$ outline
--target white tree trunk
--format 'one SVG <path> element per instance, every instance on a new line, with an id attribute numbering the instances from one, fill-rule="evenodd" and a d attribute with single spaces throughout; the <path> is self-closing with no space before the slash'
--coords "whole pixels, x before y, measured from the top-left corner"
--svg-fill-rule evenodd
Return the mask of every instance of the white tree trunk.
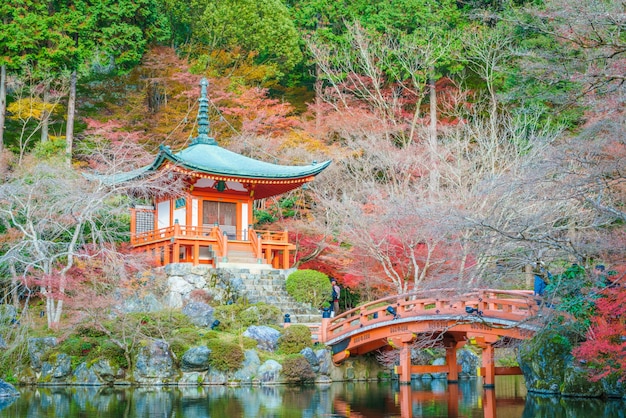
<path id="1" fill-rule="evenodd" d="M 6 66 L 2 65 L 0 68 L 0 155 L 3 151 L 4 147 L 3 137 L 5 120 L 6 110 Z"/>
<path id="2" fill-rule="evenodd" d="M 70 84 L 70 88 L 68 104 L 67 120 L 66 133 L 66 150 L 67 166 L 69 167 L 71 164 L 72 155 L 73 139 L 73 134 L 75 113 L 76 95 L 77 73 L 76 71 L 73 71 L 71 75 Z"/>

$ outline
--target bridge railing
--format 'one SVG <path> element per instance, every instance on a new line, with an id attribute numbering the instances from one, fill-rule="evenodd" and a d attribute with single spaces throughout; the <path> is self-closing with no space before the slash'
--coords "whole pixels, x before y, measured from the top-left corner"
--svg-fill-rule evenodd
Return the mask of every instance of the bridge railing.
<path id="1" fill-rule="evenodd" d="M 537 314 L 538 306 L 532 291 L 518 290 L 506 290 L 484 289 L 461 294 L 455 289 L 437 289 L 412 292 L 405 294 L 391 296 L 367 303 L 329 319 L 324 320 L 320 332 L 320 341 L 325 342 L 333 340 L 351 332 L 373 325 L 400 318 L 419 317 L 428 317 L 435 320 L 437 316 L 450 315 L 464 316 L 473 315 L 511 321 L 524 321 Z"/>

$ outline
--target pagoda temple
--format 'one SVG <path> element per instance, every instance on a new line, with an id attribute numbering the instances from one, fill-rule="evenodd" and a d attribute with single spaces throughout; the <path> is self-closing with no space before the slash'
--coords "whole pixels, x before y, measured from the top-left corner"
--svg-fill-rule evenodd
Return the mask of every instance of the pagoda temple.
<path id="1" fill-rule="evenodd" d="M 295 250 L 295 245 L 289 242 L 287 231 L 277 231 L 255 230 L 253 213 L 254 201 L 288 192 L 310 182 L 329 165 L 330 161 L 303 166 L 290 166 L 273 164 L 244 156 L 220 147 L 214 138 L 209 136 L 209 101 L 207 97 L 208 81 L 204 78 L 201 82 L 201 94 L 197 120 L 199 133 L 186 148 L 174 154 L 167 146 L 161 146 L 153 162 L 124 176 L 124 180 L 129 180 L 165 169 L 179 173 L 186 178 L 184 189 L 178 196 L 154 197 L 152 205 L 137 206 L 131 209 L 131 235 L 130 242 L 135 251 L 148 253 L 153 256 L 157 265 L 176 263 L 210 264 L 214 267 L 255 263 L 268 268 L 285 269 L 290 267 L 290 251 Z"/>

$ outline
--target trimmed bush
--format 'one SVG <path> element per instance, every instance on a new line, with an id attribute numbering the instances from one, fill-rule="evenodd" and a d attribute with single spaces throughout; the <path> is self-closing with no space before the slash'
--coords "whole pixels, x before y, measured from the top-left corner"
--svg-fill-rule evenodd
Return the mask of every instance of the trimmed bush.
<path id="1" fill-rule="evenodd" d="M 303 303 L 309 303 L 313 306 L 318 308 L 322 307 L 323 303 L 327 302 L 331 299 L 332 291 L 332 287 L 329 278 L 326 274 L 313 270 L 307 269 L 305 270 L 298 270 L 290 274 L 286 280 L 286 291 L 297 301 Z"/>
<path id="2" fill-rule="evenodd" d="M 220 340 L 211 340 L 207 343 L 207 347 L 212 351 L 209 357 L 209 363 L 211 367 L 217 370 L 226 372 L 231 371 L 235 371 L 241 367 L 245 358 L 243 349 L 237 344 Z"/>
<path id="3" fill-rule="evenodd" d="M 223 305 L 215 307 L 213 315 L 215 319 L 220 320 L 219 330 L 229 332 L 233 332 L 237 333 L 246 328 L 253 325 L 279 325 L 282 318 L 280 309 L 274 306 L 263 303 L 258 303 L 251 305 L 245 302 L 238 301 L 230 305 Z"/>
<path id="4" fill-rule="evenodd" d="M 285 358 L 282 364 L 282 373 L 288 383 L 302 383 L 313 382 L 316 376 L 311 366 L 304 356 L 297 354 L 299 355 L 292 355 Z"/>
<path id="5" fill-rule="evenodd" d="M 310 329 L 307 326 L 294 324 L 285 329 L 283 333 L 278 340 L 278 352 L 284 354 L 297 354 L 305 348 L 311 346 L 312 342 L 312 337 Z"/>

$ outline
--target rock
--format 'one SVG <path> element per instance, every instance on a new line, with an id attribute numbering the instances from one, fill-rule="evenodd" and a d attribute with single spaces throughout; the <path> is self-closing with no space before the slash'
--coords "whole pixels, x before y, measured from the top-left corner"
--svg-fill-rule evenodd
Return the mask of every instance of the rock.
<path id="1" fill-rule="evenodd" d="M 18 397 L 20 396 L 19 392 L 15 389 L 15 387 L 1 379 L 0 380 L 0 398 L 5 398 Z"/>
<path id="2" fill-rule="evenodd" d="M 72 383 L 76 385 L 98 386 L 103 384 L 103 382 L 95 372 L 90 368 L 88 368 L 86 363 L 82 362 L 74 371 L 73 376 Z"/>
<path id="3" fill-rule="evenodd" d="M 439 366 L 444 365 L 446 364 L 446 360 L 447 359 L 439 357 L 441 358 L 436 358 L 432 363 L 432 365 Z M 432 378 L 435 379 L 447 379 L 447 373 L 431 373 Z"/>
<path id="4" fill-rule="evenodd" d="M 0 349 L 4 349 L 8 348 L 8 347 L 5 341 L 1 335 L 0 338 Z"/>
<path id="5" fill-rule="evenodd" d="M 43 384 L 54 384 L 65 383 L 66 378 L 71 375 L 71 359 L 67 354 L 61 353 L 52 359 L 54 363 L 47 362 L 43 362 L 41 369 L 41 375 L 38 381 Z"/>
<path id="6" fill-rule="evenodd" d="M 221 371 L 211 369 L 206 375 L 204 381 L 205 384 L 214 385 L 224 385 L 228 383 L 228 377 L 226 373 Z"/>
<path id="7" fill-rule="evenodd" d="M 248 384 L 252 383 L 253 378 L 257 376 L 258 369 L 260 365 L 260 360 L 256 351 L 251 349 L 245 351 L 244 355 L 245 355 L 243 363 L 241 368 L 235 372 L 233 376 L 235 380 L 243 384 Z"/>
<path id="8" fill-rule="evenodd" d="M 7 304 L 0 304 L 0 323 L 5 324 L 10 324 L 11 322 L 16 320 L 17 316 L 17 310 L 13 305 Z"/>
<path id="9" fill-rule="evenodd" d="M 565 370 L 572 361 L 570 342 L 567 339 L 556 332 L 543 337 L 541 341 L 532 340 L 528 343 L 521 345 L 518 356 L 518 362 L 524 376 L 527 390 L 531 392 L 551 394 L 556 394 L 560 393 L 560 386 L 564 382 Z"/>
<path id="10" fill-rule="evenodd" d="M 176 276 L 170 276 L 167 281 L 170 290 L 167 299 L 167 303 L 170 308 L 178 308 L 182 307 L 184 298 L 189 295 L 194 288 L 194 286 L 188 282 L 182 277 Z"/>
<path id="11" fill-rule="evenodd" d="M 203 302 L 195 301 L 190 301 L 182 308 L 182 313 L 188 317 L 194 325 L 201 327 L 208 327 L 213 321 L 213 316 L 214 308 L 207 304 Z"/>
<path id="12" fill-rule="evenodd" d="M 193 347 L 188 350 L 183 354 L 181 364 L 181 370 L 184 372 L 189 372 L 194 371 L 198 372 L 207 371 L 209 368 L 209 358 L 211 351 L 208 347 L 204 346 L 196 346 L 198 347 Z"/>
<path id="13" fill-rule="evenodd" d="M 149 293 L 140 298 L 138 297 L 132 297 L 125 299 L 122 303 L 121 310 L 126 313 L 151 312 L 157 312 L 163 310 L 164 306 L 153 293 Z"/>
<path id="14" fill-rule="evenodd" d="M 178 382 L 178 386 L 197 386 L 201 385 L 204 380 L 205 373 L 201 372 L 184 372 Z"/>
<path id="15" fill-rule="evenodd" d="M 135 364 L 133 375 L 136 382 L 142 384 L 163 384 L 170 383 L 176 374 L 174 367 L 174 362 L 170 353 L 168 343 L 162 340 L 156 340 L 149 345 L 140 348 Z"/>
<path id="16" fill-rule="evenodd" d="M 263 384 L 280 383 L 280 374 L 282 370 L 282 365 L 274 360 L 268 360 L 258 367 L 258 376 L 259 382 Z"/>
<path id="17" fill-rule="evenodd" d="M 626 397 L 626 387 L 623 383 L 618 380 L 617 376 L 613 375 L 601 380 L 602 385 L 604 392 L 608 397 L 613 398 L 621 398 Z"/>
<path id="18" fill-rule="evenodd" d="M 109 383 L 113 383 L 116 378 L 124 376 L 122 368 L 117 374 L 111 365 L 108 359 L 100 359 L 94 362 L 90 368 L 102 381 Z"/>
<path id="19" fill-rule="evenodd" d="M 476 376 L 476 371 L 481 362 L 480 357 L 472 351 L 467 349 L 461 349 L 457 351 L 457 365 L 461 365 L 461 369 L 459 373 L 459 378 L 468 378 Z"/>
<path id="20" fill-rule="evenodd" d="M 30 338 L 28 341 L 28 349 L 30 360 L 31 367 L 36 370 L 40 370 L 42 366 L 41 357 L 51 348 L 55 347 L 57 344 L 57 339 L 54 337 L 44 337 L 42 338 Z"/>
<path id="21" fill-rule="evenodd" d="M 319 369 L 318 373 L 324 375 L 329 375 L 331 370 L 332 364 L 332 360 L 330 350 L 324 349 L 320 349 L 315 352 L 319 365 Z"/>
<path id="22" fill-rule="evenodd" d="M 595 382 L 591 381 L 589 374 L 581 368 L 570 364 L 565 368 L 563 383 L 560 388 L 561 394 L 565 396 L 601 397 L 604 391 L 602 386 L 602 382 Z"/>
<path id="23" fill-rule="evenodd" d="M 249 326 L 243 334 L 245 336 L 256 340 L 258 344 L 257 347 L 263 350 L 272 352 L 276 350 L 279 338 L 281 334 L 278 330 L 268 326 Z"/>
<path id="24" fill-rule="evenodd" d="M 318 373 L 320 368 L 319 362 L 317 357 L 315 353 L 310 347 L 307 347 L 300 351 L 301 356 L 302 354 L 311 366 L 312 370 L 316 373 Z"/>

